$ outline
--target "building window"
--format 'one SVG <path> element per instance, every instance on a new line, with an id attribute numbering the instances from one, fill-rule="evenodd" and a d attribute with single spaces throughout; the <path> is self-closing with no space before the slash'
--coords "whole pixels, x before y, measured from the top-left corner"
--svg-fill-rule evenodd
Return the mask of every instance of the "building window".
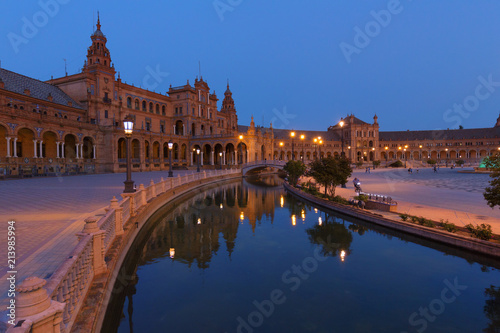
<path id="1" fill-rule="evenodd" d="M 153 104 L 151 101 L 149 104 L 149 112 L 153 113 L 154 112 L 153 108 Z"/>
<path id="2" fill-rule="evenodd" d="M 128 97 L 127 100 L 127 106 L 128 108 L 132 108 L 132 101 L 131 97 Z"/>
<path id="3" fill-rule="evenodd" d="M 142 104 L 142 111 L 145 111 L 146 113 L 147 109 L 147 105 L 146 101 L 143 101 Z"/>
<path id="4" fill-rule="evenodd" d="M 162 115 L 166 116 L 164 115 L 166 115 L 166 111 L 165 106 L 162 106 Z"/>
<path id="5" fill-rule="evenodd" d="M 156 104 L 156 114 L 160 114 L 160 110 L 159 112 L 160 108 L 159 110 L 159 106 L 160 105 Z"/>
<path id="6" fill-rule="evenodd" d="M 183 112 L 183 107 L 180 107 L 179 109 L 179 113 L 182 114 Z"/>
<path id="7" fill-rule="evenodd" d="M 135 109 L 138 110 L 139 110 L 139 101 L 137 98 L 135 101 Z"/>
<path id="8" fill-rule="evenodd" d="M 108 116 L 108 110 L 105 110 L 104 112 L 104 116 L 107 120 Z"/>

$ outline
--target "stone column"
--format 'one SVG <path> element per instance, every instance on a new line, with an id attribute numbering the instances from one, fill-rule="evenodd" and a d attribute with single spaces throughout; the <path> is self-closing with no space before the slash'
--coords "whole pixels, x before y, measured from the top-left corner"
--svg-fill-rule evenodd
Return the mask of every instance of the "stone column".
<path id="1" fill-rule="evenodd" d="M 43 140 L 40 140 L 39 145 L 39 157 L 41 158 L 45 157 L 43 155 Z"/>
<path id="2" fill-rule="evenodd" d="M 34 153 L 33 157 L 36 158 L 37 158 L 37 147 L 38 149 L 37 144 L 37 140 L 33 140 L 34 146 L 34 151 L 33 155 Z"/>
<path id="3" fill-rule="evenodd" d="M 237 155 L 237 151 L 234 151 L 234 163 L 233 164 L 237 165 L 238 163 Z"/>
<path id="4" fill-rule="evenodd" d="M 16 137 L 14 138 L 13 147 L 13 157 L 18 157 L 17 154 L 17 142 L 18 138 Z"/>
<path id="5" fill-rule="evenodd" d="M 80 144 L 80 158 L 83 159 L 83 144 L 84 143 Z"/>
<path id="6" fill-rule="evenodd" d="M 214 152 L 212 149 L 211 154 L 211 163 L 209 164 L 214 165 Z"/>
<path id="7" fill-rule="evenodd" d="M 93 145 L 93 157 L 91 158 L 96 159 L 96 145 Z"/>
<path id="8" fill-rule="evenodd" d="M 191 167 L 194 163 L 193 158 L 193 153 L 191 150 L 190 155 L 190 163 L 191 161 L 190 165 Z"/>
<path id="9" fill-rule="evenodd" d="M 114 195 L 112 201 L 111 199 L 110 208 L 115 210 L 115 235 L 117 236 L 123 234 L 123 208 L 119 205 L 118 201 Z"/>
<path id="10" fill-rule="evenodd" d="M 226 153 L 227 152 L 223 151 L 223 165 L 226 165 Z"/>
<path id="11" fill-rule="evenodd" d="M 80 158 L 79 157 L 79 152 L 78 145 L 80 144 L 75 144 L 75 147 L 76 159 Z"/>
<path id="12" fill-rule="evenodd" d="M 6 137 L 7 145 L 7 153 L 6 157 L 11 157 L 10 148 L 11 148 L 10 145 L 11 147 L 10 143 L 11 137 Z"/>
<path id="13" fill-rule="evenodd" d="M 62 142 L 61 158 L 65 158 L 65 142 Z"/>
<path id="14" fill-rule="evenodd" d="M 60 146 L 60 142 L 56 142 L 56 150 L 57 156 L 55 157 L 60 158 L 60 148 L 59 150 Z"/>
<path id="15" fill-rule="evenodd" d="M 27 277 L 16 289 L 18 293 L 16 305 L 17 309 L 16 313 L 16 317 L 25 321 L 18 327 L 11 327 L 6 332 L 18 333 L 16 332 L 45 333 L 60 333 L 60 324 L 63 319 L 63 314 L 66 304 L 54 301 L 50 299 L 45 288 L 46 280 L 36 277 Z"/>
<path id="16" fill-rule="evenodd" d="M 203 166 L 203 157 L 204 153 L 202 152 L 200 152 L 200 158 L 201 156 L 200 165 Z"/>
<path id="17" fill-rule="evenodd" d="M 105 272 L 107 269 L 104 256 L 105 256 L 104 242 L 105 230 L 100 230 L 97 224 L 97 217 L 93 216 L 85 219 L 85 225 L 83 231 L 76 235 L 81 236 L 87 235 L 92 235 L 93 243 L 93 262 L 94 276 Z"/>

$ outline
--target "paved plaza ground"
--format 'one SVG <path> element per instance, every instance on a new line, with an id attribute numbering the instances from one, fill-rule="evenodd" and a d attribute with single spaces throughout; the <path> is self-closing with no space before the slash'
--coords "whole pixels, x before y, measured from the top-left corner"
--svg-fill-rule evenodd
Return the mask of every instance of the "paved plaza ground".
<path id="1" fill-rule="evenodd" d="M 85 218 L 100 213 L 114 195 L 119 199 L 123 189 L 124 174 L 101 174 L 95 175 L 10 180 L 0 181 L 0 237 L 6 239 L 7 221 L 12 220 L 16 221 L 16 246 L 18 282 L 29 276 L 49 278 L 77 244 L 76 234 L 82 230 Z M 482 194 L 490 179 L 488 175 L 458 173 L 456 169 L 452 170 L 442 168 L 437 174 L 430 169 L 422 169 L 417 173 L 410 174 L 405 170 L 380 168 L 368 174 L 363 170 L 355 170 L 345 190 L 337 187 L 337 193 L 347 198 L 355 194 L 351 179 L 358 177 L 365 192 L 388 195 L 398 202 L 398 211 L 438 220 L 442 218 L 459 225 L 470 223 L 488 223 L 493 226 L 495 233 L 500 233 L 500 209 L 492 209 L 487 206 Z M 148 185 L 152 178 L 157 183 L 161 177 L 167 178 L 167 171 L 155 172 L 133 173 L 135 183 Z M 6 297 L 6 264 L 0 266 L 0 288 L 3 292 L 0 300 Z M 6 258 L 6 245 L 0 249 L 1 258 Z M 195 171 L 177 171 L 174 176 L 187 174 Z"/>

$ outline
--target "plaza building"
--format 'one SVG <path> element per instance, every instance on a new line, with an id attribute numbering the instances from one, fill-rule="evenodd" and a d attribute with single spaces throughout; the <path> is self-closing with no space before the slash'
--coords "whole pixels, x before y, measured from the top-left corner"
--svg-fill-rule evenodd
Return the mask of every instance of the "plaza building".
<path id="1" fill-rule="evenodd" d="M 181 169 L 193 168 L 198 164 L 206 169 L 224 167 L 260 160 L 271 159 L 311 161 L 319 157 L 344 155 L 354 162 L 363 162 L 403 160 L 424 165 L 429 158 L 441 163 L 452 163 L 460 159 L 472 165 L 479 163 L 481 159 L 498 151 L 500 144 L 500 116 L 493 128 L 446 130 L 380 132 L 376 114 L 370 124 L 350 114 L 323 131 L 273 129 L 272 124 L 267 128 L 255 125 L 252 117 L 249 126 L 239 125 L 234 99 L 228 83 L 219 110 L 218 97 L 201 75 L 191 85 L 188 79 L 185 85 L 170 88 L 164 94 L 124 83 L 114 66 L 99 19 L 82 68 L 79 73 L 49 80 L 44 82 L 4 69 L 0 68 L 0 177 L 89 173 L 122 172 L 126 171 L 126 139 L 123 127 L 123 119 L 130 114 L 135 125 L 131 143 L 132 171 L 168 170 L 170 157 L 174 168 Z"/>

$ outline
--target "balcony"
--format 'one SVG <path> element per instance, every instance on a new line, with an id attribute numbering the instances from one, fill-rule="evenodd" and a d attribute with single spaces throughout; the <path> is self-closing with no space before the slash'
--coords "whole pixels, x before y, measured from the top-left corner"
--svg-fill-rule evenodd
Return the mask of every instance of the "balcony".
<path id="1" fill-rule="evenodd" d="M 113 101 L 109 98 L 105 97 L 103 99 L 103 103 L 107 104 L 111 104 L 112 102 Z"/>

